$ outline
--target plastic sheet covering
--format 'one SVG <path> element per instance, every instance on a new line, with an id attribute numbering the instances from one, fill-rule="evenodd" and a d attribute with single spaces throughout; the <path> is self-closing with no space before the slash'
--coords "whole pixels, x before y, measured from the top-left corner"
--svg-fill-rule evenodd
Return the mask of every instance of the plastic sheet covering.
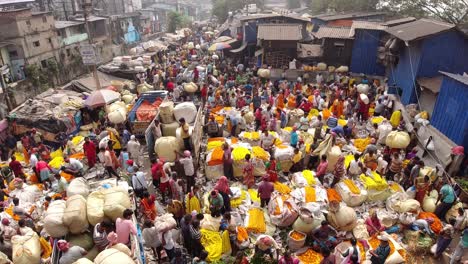
<path id="1" fill-rule="evenodd" d="M 143 101 L 136 111 L 136 116 L 138 121 L 152 121 L 156 115 L 157 114 L 157 110 L 159 106 L 162 102 L 162 98 L 158 98 L 152 103 L 148 102 L 150 101 L 145 100 Z"/>
<path id="2" fill-rule="evenodd" d="M 211 262 L 219 260 L 221 258 L 223 251 L 223 245 L 221 236 L 219 232 L 204 229 L 200 229 L 201 235 L 201 239 L 200 241 L 204 248 L 208 253 L 207 261 Z"/>

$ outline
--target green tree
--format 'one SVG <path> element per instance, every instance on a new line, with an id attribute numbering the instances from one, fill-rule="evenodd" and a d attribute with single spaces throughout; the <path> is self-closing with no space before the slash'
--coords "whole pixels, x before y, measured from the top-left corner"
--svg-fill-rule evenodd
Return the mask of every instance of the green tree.
<path id="1" fill-rule="evenodd" d="M 231 12 L 242 9 L 247 5 L 252 4 L 256 4 L 258 10 L 259 9 L 263 9 L 264 5 L 264 0 L 212 0 L 212 4 L 213 6 L 212 11 L 212 15 L 216 17 L 219 23 L 224 23 L 228 17 L 228 14 L 231 10 Z M 294 1 L 300 1 L 298 0 L 291 0 Z"/>
<path id="2" fill-rule="evenodd" d="M 390 2 L 381 1 L 380 5 L 382 9 L 392 11 L 401 15 L 406 15 L 420 17 L 428 16 L 450 23 L 457 25 L 466 24 L 468 23 L 468 0 L 394 0 Z"/>
<path id="3" fill-rule="evenodd" d="M 171 11 L 168 15 L 168 23 L 167 32 L 172 33 L 174 33 L 177 29 L 177 28 L 181 26 L 183 21 L 183 18 L 181 14 L 177 12 Z"/>

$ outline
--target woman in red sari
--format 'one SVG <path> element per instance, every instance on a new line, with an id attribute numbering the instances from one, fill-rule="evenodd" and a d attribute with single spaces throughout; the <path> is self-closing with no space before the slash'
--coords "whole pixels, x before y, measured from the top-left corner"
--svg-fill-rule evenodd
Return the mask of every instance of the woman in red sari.
<path id="1" fill-rule="evenodd" d="M 156 216 L 155 197 L 156 196 L 152 195 L 150 196 L 148 192 L 144 192 L 142 195 L 141 204 L 141 208 L 145 217 L 150 220 L 153 221 L 155 220 Z"/>
<path id="2" fill-rule="evenodd" d="M 245 158 L 246 162 L 246 164 L 244 168 L 243 169 L 243 177 L 244 175 L 243 183 L 249 188 L 251 188 L 255 183 L 255 181 L 253 172 L 254 168 L 252 161 L 250 159 L 250 154 L 246 154 Z"/>

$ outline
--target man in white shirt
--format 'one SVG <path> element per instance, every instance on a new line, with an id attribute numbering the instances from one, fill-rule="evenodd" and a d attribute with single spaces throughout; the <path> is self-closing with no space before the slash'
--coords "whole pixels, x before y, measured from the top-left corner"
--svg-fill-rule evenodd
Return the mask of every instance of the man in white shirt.
<path id="1" fill-rule="evenodd" d="M 359 154 L 354 154 L 354 160 L 351 161 L 349 166 L 348 169 L 348 175 L 352 178 L 354 179 L 362 173 L 361 169 L 359 165 Z"/>
<path id="2" fill-rule="evenodd" d="M 76 177 L 82 176 L 84 172 L 84 167 L 82 163 L 78 160 L 74 158 L 65 157 L 64 160 L 67 164 L 69 164 L 66 170 L 68 172 L 70 172 Z"/>
<path id="3" fill-rule="evenodd" d="M 191 190 L 191 187 L 195 185 L 195 174 L 193 160 L 190 151 L 186 150 L 185 152 L 184 150 L 184 157 L 179 158 L 179 162 L 183 165 L 184 171 L 186 177 L 187 185 L 187 190 Z M 176 154 L 178 155 L 177 151 Z"/>
<path id="4" fill-rule="evenodd" d="M 161 253 L 162 249 L 163 249 L 161 240 L 161 236 L 158 231 L 154 225 L 150 220 L 146 220 L 143 226 L 142 236 L 144 241 L 144 245 L 147 247 L 151 248 L 153 250 L 154 256 L 158 256 L 158 263 L 161 263 Z"/>
<path id="5" fill-rule="evenodd" d="M 140 149 L 141 148 L 140 144 L 136 139 L 135 135 L 131 135 L 129 142 L 127 144 L 127 149 L 130 154 L 130 158 L 134 161 L 136 165 L 141 166 Z"/>
<path id="6" fill-rule="evenodd" d="M 276 138 L 272 135 L 265 129 L 262 134 L 261 136 L 261 140 L 260 144 L 263 149 L 267 151 L 270 151 L 274 145 Z"/>
<path id="7" fill-rule="evenodd" d="M 148 187 L 145 176 L 145 173 L 139 170 L 138 166 L 134 166 L 134 169 L 135 173 L 132 177 L 132 185 L 135 192 L 136 196 L 140 198 L 142 197 L 144 192 L 147 191 Z"/>

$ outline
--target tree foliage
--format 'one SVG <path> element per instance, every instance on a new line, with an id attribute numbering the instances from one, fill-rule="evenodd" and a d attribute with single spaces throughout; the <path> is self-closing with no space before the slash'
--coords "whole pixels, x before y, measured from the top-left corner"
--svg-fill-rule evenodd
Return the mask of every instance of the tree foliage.
<path id="1" fill-rule="evenodd" d="M 390 2 L 380 2 L 381 8 L 387 10 L 395 12 L 401 15 L 420 17 L 428 16 L 440 20 L 458 25 L 468 23 L 468 0 L 393 0 Z"/>
<path id="2" fill-rule="evenodd" d="M 228 17 L 228 13 L 231 11 L 241 10 L 245 6 L 249 4 L 256 4 L 258 10 L 259 9 L 263 9 L 264 5 L 264 0 L 212 0 L 212 15 L 217 18 L 217 19 L 219 23 L 224 23 Z M 294 1 L 300 1 L 298 0 L 291 0 Z"/>
<path id="3" fill-rule="evenodd" d="M 181 14 L 177 12 L 171 11 L 168 15 L 168 22 L 167 31 L 170 33 L 174 33 L 177 29 L 177 28 L 181 26 L 183 22 L 183 18 Z"/>
<path id="4" fill-rule="evenodd" d="M 317 14 L 329 12 L 331 13 L 342 12 L 370 11 L 375 11 L 380 0 L 350 0 L 352 1 L 346 0 L 309 0 L 307 4 L 310 9 L 312 14 Z"/>

